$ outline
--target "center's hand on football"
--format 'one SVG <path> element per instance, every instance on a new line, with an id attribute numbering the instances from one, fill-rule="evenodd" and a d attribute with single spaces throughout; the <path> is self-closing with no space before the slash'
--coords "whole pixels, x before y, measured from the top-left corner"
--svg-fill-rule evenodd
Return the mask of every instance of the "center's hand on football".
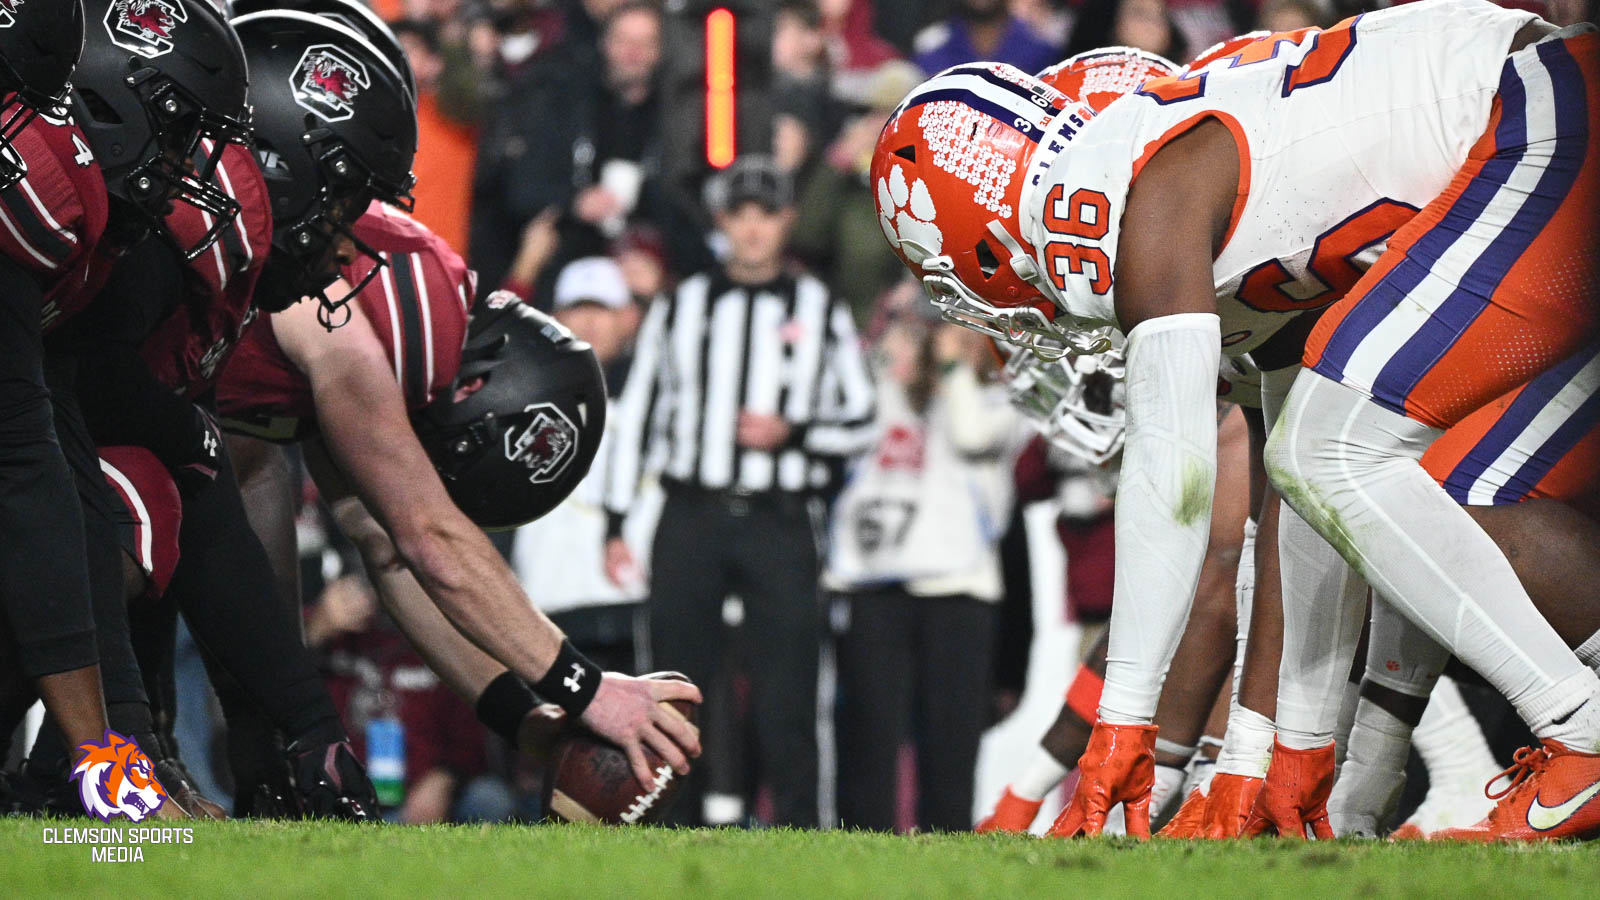
<path id="1" fill-rule="evenodd" d="M 654 775 L 645 754 L 646 747 L 655 752 L 680 775 L 689 773 L 689 759 L 701 753 L 698 729 L 668 705 L 668 701 L 683 700 L 698 704 L 702 700 L 700 690 L 691 683 L 672 680 L 641 679 L 613 672 L 604 673 L 599 689 L 582 716 L 582 721 L 593 731 L 623 748 L 635 775 L 642 784 L 650 784 Z"/>

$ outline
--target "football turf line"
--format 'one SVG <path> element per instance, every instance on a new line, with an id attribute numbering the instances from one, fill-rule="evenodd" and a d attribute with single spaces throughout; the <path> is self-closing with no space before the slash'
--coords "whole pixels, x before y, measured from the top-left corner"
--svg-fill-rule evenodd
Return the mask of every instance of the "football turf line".
<path id="1" fill-rule="evenodd" d="M 42 828 L 92 824 L 0 819 L 0 897 L 294 897 L 587 898 L 721 897 L 914 898 L 1153 897 L 1183 900 L 1208 897 L 1397 897 L 1403 898 L 1596 897 L 1600 892 L 1600 844 L 1497 847 L 1336 842 L 1330 845 L 1294 845 L 1274 840 L 1218 844 L 1164 842 L 1140 845 L 1123 838 L 1070 843 L 1011 836 L 937 835 L 900 836 L 838 832 L 631 829 L 567 826 L 355 826 L 327 823 L 197 823 L 191 845 L 144 845 L 144 863 L 95 863 L 87 845 L 42 844 Z"/>

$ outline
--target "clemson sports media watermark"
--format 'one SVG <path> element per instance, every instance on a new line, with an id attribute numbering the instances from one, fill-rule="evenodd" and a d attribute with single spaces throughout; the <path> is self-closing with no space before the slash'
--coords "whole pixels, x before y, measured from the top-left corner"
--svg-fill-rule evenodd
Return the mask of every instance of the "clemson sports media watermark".
<path id="1" fill-rule="evenodd" d="M 101 742 L 85 742 L 77 747 L 81 755 L 70 777 L 78 783 L 79 797 L 86 814 L 106 822 L 106 827 L 50 826 L 43 828 L 42 843 L 88 845 L 94 862 L 143 862 L 145 846 L 190 844 L 194 841 L 193 829 L 188 827 L 120 827 L 112 823 L 120 817 L 130 823 L 140 823 L 153 816 L 171 798 L 154 774 L 152 762 L 133 739 L 108 730 Z"/>

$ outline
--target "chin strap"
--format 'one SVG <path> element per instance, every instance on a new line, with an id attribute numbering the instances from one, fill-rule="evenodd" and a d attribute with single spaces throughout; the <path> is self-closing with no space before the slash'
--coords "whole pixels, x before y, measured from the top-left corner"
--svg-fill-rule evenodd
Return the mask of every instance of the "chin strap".
<path id="1" fill-rule="evenodd" d="M 999 220 L 990 220 L 985 228 L 1004 246 L 1011 255 L 1007 263 L 1019 277 L 1029 284 L 1040 290 L 1043 295 L 1055 302 L 1058 296 L 1056 289 L 1038 268 L 1035 260 Z"/>

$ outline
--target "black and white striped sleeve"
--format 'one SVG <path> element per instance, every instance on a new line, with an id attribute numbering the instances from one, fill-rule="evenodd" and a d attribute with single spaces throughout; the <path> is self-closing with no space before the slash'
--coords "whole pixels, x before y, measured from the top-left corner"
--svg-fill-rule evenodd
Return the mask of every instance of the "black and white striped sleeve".
<path id="1" fill-rule="evenodd" d="M 636 343 L 635 357 L 623 390 L 609 421 L 611 449 L 605 480 L 604 503 L 607 515 L 607 537 L 620 535 L 623 520 L 633 505 L 643 473 L 652 416 L 664 380 L 662 374 L 666 361 L 669 322 L 673 303 L 668 298 L 660 297 L 653 302 L 641 326 Z"/>
<path id="2" fill-rule="evenodd" d="M 875 438 L 875 387 L 848 307 L 835 297 L 830 308 L 825 354 L 818 384 L 818 398 L 815 418 L 805 432 L 804 446 L 807 452 L 821 456 L 847 457 L 869 450 Z"/>

